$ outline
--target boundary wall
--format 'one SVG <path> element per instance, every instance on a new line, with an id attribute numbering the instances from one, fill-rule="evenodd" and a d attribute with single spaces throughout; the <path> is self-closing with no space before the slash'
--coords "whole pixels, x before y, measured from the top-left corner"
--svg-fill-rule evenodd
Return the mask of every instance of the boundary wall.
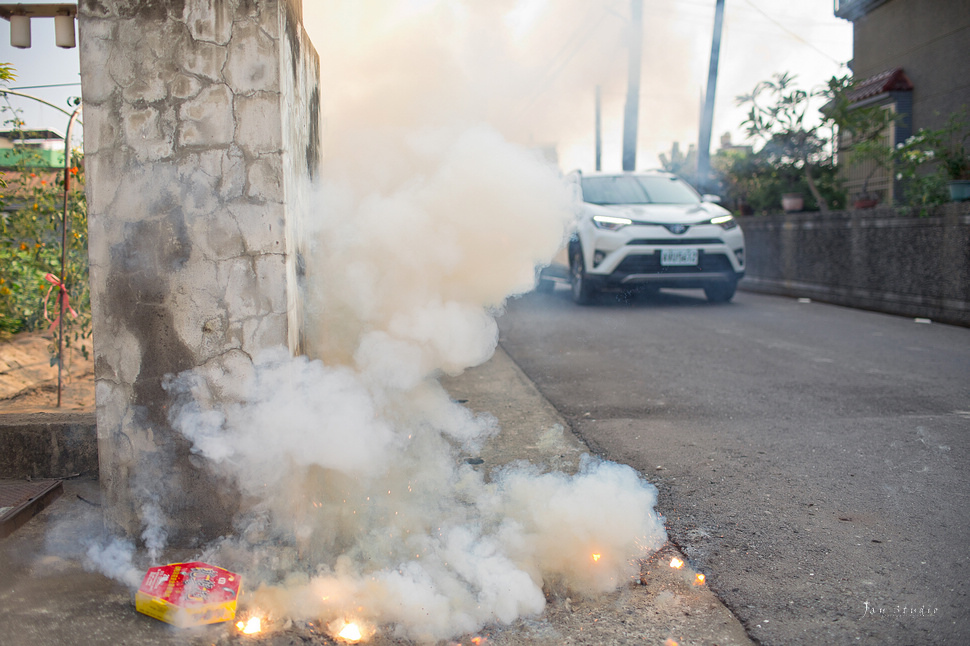
<path id="1" fill-rule="evenodd" d="M 970 327 L 970 203 L 950 203 L 934 210 L 925 218 L 887 208 L 821 213 L 802 213 L 744 217 L 739 220 L 746 237 L 747 269 L 739 288 L 750 291 L 809 298 L 835 304 Z"/>

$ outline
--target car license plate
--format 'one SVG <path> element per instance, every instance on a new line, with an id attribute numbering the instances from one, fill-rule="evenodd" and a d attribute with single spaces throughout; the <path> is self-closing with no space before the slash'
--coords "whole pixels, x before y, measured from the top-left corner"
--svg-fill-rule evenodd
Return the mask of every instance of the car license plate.
<path id="1" fill-rule="evenodd" d="M 698 264 L 698 256 L 699 254 L 697 249 L 663 249 L 661 252 L 661 266 L 694 266 Z"/>

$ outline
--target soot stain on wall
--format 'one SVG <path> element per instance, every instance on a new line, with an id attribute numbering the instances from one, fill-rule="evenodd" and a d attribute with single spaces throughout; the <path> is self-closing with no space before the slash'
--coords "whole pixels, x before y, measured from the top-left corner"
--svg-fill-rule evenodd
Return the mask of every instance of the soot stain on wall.
<path id="1" fill-rule="evenodd" d="M 113 14 L 121 18 L 141 18 L 161 21 L 170 17 L 181 18 L 184 12 L 185 0 L 129 0 L 125 2 L 111 2 L 111 9 L 101 0 L 81 0 L 81 10 L 86 14 L 97 17 L 105 17 Z"/>
<path id="2" fill-rule="evenodd" d="M 319 142 L 320 134 L 320 97 L 319 86 L 314 84 L 309 100 L 308 110 L 309 114 L 309 125 L 308 140 L 306 148 L 306 163 L 308 176 L 311 180 L 315 179 L 319 169 L 320 159 L 320 146 Z"/>
<path id="3" fill-rule="evenodd" d="M 290 3 L 285 4 L 286 18 L 284 28 L 289 45 L 291 54 L 290 58 L 293 78 L 295 83 L 298 82 L 299 61 L 301 60 L 301 36 L 302 26 L 300 20 L 294 14 L 294 10 Z"/>
<path id="4" fill-rule="evenodd" d="M 168 505 L 162 511 L 182 518 L 182 530 L 189 537 L 197 531 L 221 533 L 228 529 L 236 496 L 233 488 L 211 473 L 192 455 L 190 442 L 172 428 L 168 420 L 169 396 L 162 387 L 166 377 L 195 367 L 194 353 L 180 340 L 167 294 L 171 293 L 170 278 L 189 261 L 192 247 L 182 211 L 176 210 L 161 219 L 126 224 L 124 240 L 112 249 L 108 315 L 137 338 L 142 354 L 139 375 L 132 387 L 132 405 L 136 427 L 149 431 L 156 450 L 139 456 L 137 480 L 144 489 L 169 494 L 157 497 Z M 212 494 L 202 497 L 188 492 L 208 491 Z"/>

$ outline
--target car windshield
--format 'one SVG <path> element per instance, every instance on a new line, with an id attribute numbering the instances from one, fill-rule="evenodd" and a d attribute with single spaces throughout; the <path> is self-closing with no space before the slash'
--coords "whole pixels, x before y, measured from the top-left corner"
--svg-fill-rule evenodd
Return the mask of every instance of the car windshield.
<path id="1" fill-rule="evenodd" d="M 638 204 L 695 204 L 700 201 L 698 195 L 686 184 L 680 178 L 664 176 L 654 176 L 622 175 L 621 176 L 583 177 L 581 181 L 584 202 L 600 205 Z"/>

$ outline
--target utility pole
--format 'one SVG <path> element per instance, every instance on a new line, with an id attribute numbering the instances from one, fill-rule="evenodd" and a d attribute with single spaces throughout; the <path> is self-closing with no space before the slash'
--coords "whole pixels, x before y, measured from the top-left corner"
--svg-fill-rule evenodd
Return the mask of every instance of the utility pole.
<path id="1" fill-rule="evenodd" d="M 601 162 L 602 145 L 601 122 L 601 86 L 597 85 L 595 89 L 595 171 L 602 171 Z"/>
<path id="2" fill-rule="evenodd" d="M 724 0 L 717 0 L 707 88 L 702 116 L 699 131 L 699 140 L 697 152 L 697 167 L 696 188 L 702 193 L 707 191 L 710 181 L 710 146 L 717 75 L 724 8 Z"/>
<path id="3" fill-rule="evenodd" d="M 624 126 L 622 160 L 622 167 L 624 171 L 634 171 L 636 166 L 636 156 L 640 84 L 642 49 L 642 0 L 631 0 L 630 45 L 628 73 L 628 89 L 624 113 Z"/>

